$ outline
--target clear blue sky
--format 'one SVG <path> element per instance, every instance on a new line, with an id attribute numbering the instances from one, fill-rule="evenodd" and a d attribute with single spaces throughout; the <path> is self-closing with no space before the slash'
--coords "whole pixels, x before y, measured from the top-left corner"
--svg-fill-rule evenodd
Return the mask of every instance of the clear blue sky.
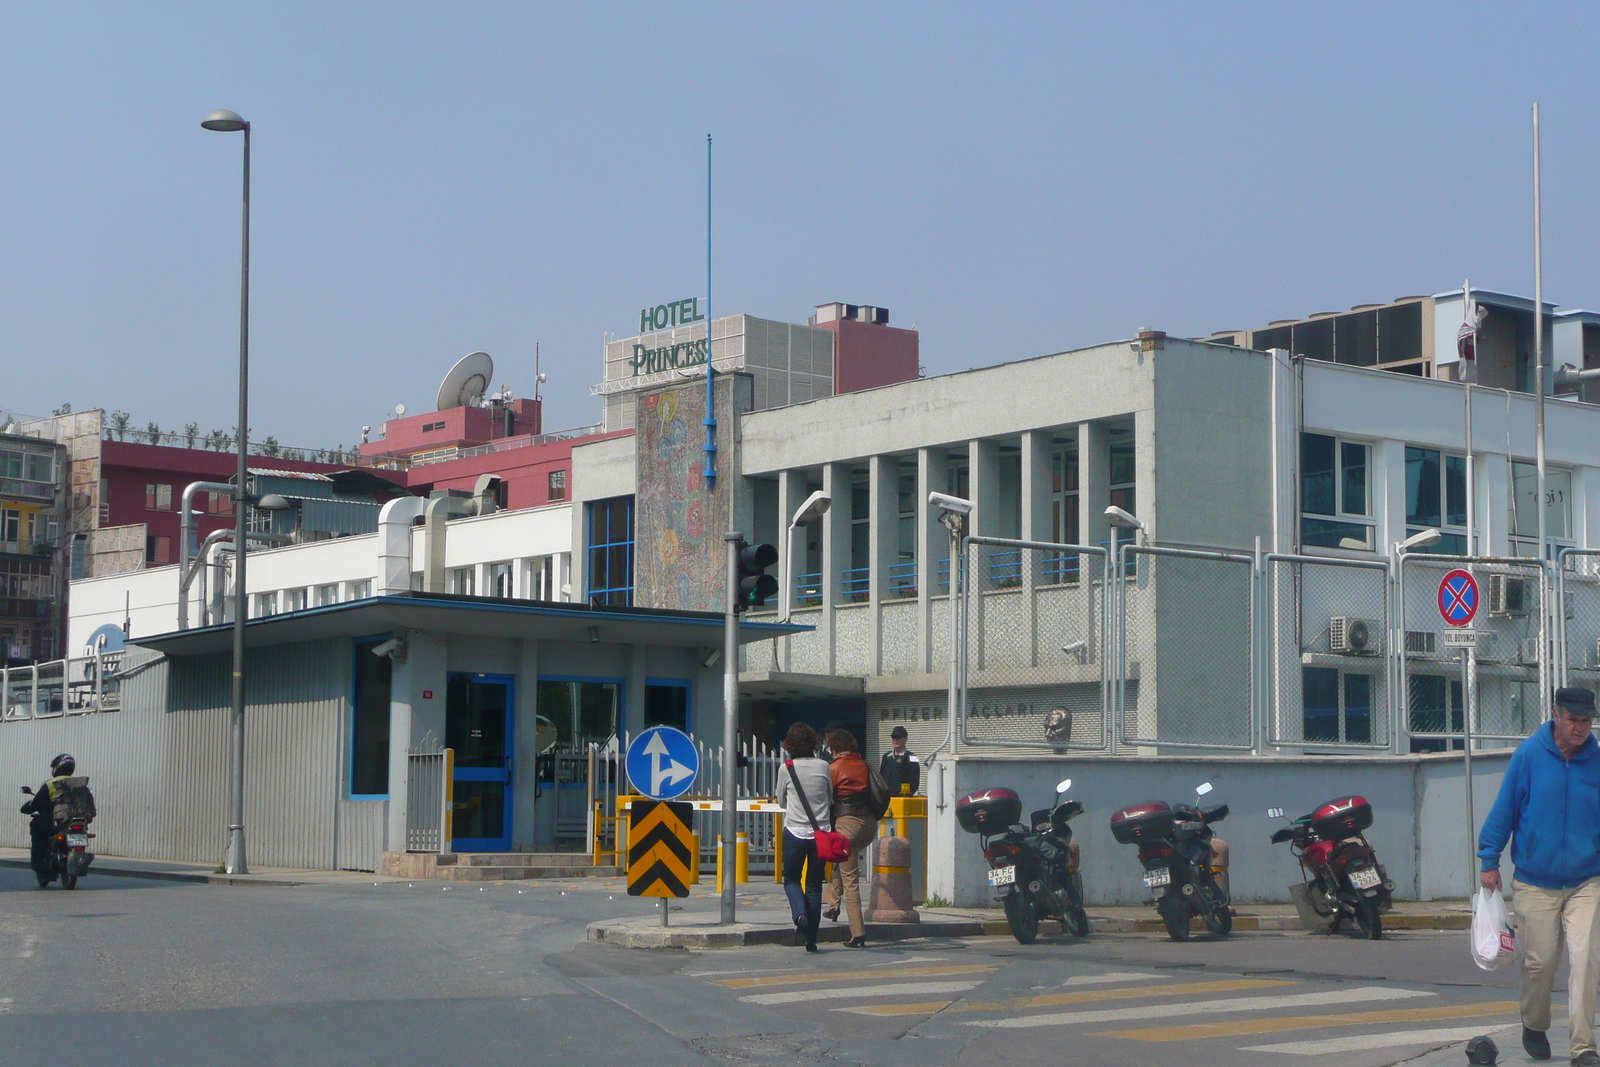
<path id="1" fill-rule="evenodd" d="M 399 402 L 426 410 L 447 367 L 468 350 L 487 349 L 518 396 L 532 393 L 534 340 L 545 352 L 549 428 L 593 421 L 602 332 L 634 333 L 640 306 L 704 292 L 704 135 L 716 135 L 717 263 L 713 309 L 802 322 L 814 304 L 837 299 L 891 307 L 895 325 L 919 324 L 929 374 L 1130 336 L 1140 325 L 1191 335 L 1473 283 L 1531 294 L 1529 105 L 1544 105 L 1547 297 L 1568 307 L 1598 304 L 1596 5 L 532 4 L 11 4 L 1 16 L 0 408 L 43 414 L 62 403 L 128 409 L 138 424 L 232 426 L 236 351 L 239 138 L 200 130 L 205 112 L 227 106 L 254 120 L 253 433 L 312 448 L 350 442 Z"/>

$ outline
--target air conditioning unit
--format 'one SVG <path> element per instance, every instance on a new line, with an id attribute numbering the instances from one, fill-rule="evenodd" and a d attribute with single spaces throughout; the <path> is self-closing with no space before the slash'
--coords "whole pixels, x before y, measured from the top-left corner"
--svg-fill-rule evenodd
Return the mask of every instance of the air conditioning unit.
<path id="1" fill-rule="evenodd" d="M 1381 625 L 1377 622 L 1348 616 L 1333 616 L 1329 620 L 1328 637 L 1330 652 L 1342 654 L 1377 654 L 1380 650 Z"/>
<path id="2" fill-rule="evenodd" d="M 1529 614 L 1528 578 L 1504 574 L 1492 574 L 1490 578 L 1489 601 L 1489 614 L 1494 615 L 1523 616 Z"/>
<path id="3" fill-rule="evenodd" d="M 1432 631 L 1405 631 L 1405 652 L 1409 654 L 1422 655 L 1435 654 L 1437 634 Z"/>
<path id="4" fill-rule="evenodd" d="M 1518 640 L 1517 663 L 1521 665 L 1537 665 L 1539 661 L 1540 639 L 1536 638 L 1526 638 Z"/>

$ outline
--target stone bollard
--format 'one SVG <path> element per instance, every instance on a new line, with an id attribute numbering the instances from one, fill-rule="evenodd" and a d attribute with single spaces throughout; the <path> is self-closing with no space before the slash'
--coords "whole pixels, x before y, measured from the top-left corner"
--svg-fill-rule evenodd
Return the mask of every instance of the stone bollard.
<path id="1" fill-rule="evenodd" d="M 913 906 L 911 868 L 911 843 L 906 837 L 887 837 L 879 840 L 874 847 L 874 863 L 871 881 L 870 903 L 865 910 L 865 918 L 869 921 L 883 923 L 920 923 L 920 916 Z"/>

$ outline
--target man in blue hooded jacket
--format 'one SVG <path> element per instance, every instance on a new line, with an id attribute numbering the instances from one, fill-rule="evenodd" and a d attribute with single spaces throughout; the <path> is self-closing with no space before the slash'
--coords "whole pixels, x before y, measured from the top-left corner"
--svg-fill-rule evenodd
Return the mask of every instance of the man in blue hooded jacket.
<path id="1" fill-rule="evenodd" d="M 1551 1023 L 1551 989 L 1565 947 L 1571 965 L 1568 986 L 1571 1062 L 1576 1067 L 1600 1067 L 1593 1031 L 1598 973 L 1592 949 L 1600 946 L 1593 937 L 1600 900 L 1600 746 L 1591 734 L 1597 700 L 1587 688 L 1566 687 L 1556 690 L 1552 718 L 1518 746 L 1507 767 L 1499 794 L 1480 832 L 1478 855 L 1482 863 L 1481 885 L 1491 890 L 1501 889 L 1500 860 L 1507 841 L 1511 840 L 1515 890 L 1513 902 L 1524 952 L 1520 999 L 1524 1048 L 1535 1059 L 1548 1059 L 1551 1053 L 1546 1033 Z"/>

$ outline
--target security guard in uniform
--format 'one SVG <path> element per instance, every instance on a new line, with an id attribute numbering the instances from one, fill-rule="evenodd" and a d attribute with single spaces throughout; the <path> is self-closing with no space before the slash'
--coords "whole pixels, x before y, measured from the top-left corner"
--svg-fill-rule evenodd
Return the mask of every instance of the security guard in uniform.
<path id="1" fill-rule="evenodd" d="M 880 767 L 880 771 L 888 785 L 891 796 L 908 796 L 916 793 L 920 784 L 920 764 L 917 756 L 907 748 L 908 731 L 902 726 L 895 726 L 890 733 L 892 749 L 883 755 Z"/>

